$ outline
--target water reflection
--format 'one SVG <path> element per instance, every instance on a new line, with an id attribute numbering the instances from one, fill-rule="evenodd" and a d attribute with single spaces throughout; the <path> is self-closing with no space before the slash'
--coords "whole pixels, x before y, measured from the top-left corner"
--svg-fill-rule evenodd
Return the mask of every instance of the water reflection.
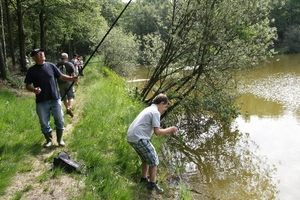
<path id="1" fill-rule="evenodd" d="M 251 114 L 257 116 L 261 118 L 272 115 L 275 116 L 282 116 L 284 113 L 284 109 L 282 105 L 276 102 L 268 101 L 264 98 L 257 97 L 256 95 L 250 93 L 246 93 L 241 96 L 242 97 L 237 100 L 237 102 L 241 108 L 240 112 L 242 117 L 245 121 L 249 122 Z"/>
<path id="2" fill-rule="evenodd" d="M 208 119 L 205 123 L 195 129 L 195 125 L 180 125 L 184 131 L 178 133 L 167 142 L 173 157 L 173 164 L 185 169 L 191 191 L 194 191 L 194 199 L 201 199 L 274 199 L 278 193 L 276 186 L 275 173 L 277 169 L 273 166 L 268 165 L 267 159 L 256 154 L 258 147 L 254 142 L 249 139 L 249 135 L 240 133 L 238 130 L 231 130 L 227 127 L 222 127 L 214 119 Z"/>

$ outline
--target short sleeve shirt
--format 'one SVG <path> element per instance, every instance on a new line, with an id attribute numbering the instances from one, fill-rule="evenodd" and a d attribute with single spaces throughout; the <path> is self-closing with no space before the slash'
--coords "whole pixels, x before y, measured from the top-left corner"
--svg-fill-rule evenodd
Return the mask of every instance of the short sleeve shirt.
<path id="1" fill-rule="evenodd" d="M 64 65 L 66 69 L 66 74 L 69 76 L 73 75 L 71 74 L 75 72 L 75 68 L 73 64 L 74 63 L 68 62 L 58 62 L 60 63 L 56 63 L 58 64 L 56 65 L 59 70 L 60 65 L 61 66 Z M 67 81 L 59 80 L 59 79 L 57 80 L 58 84 L 69 84 L 69 85 L 73 82 L 71 81 Z"/>
<path id="2" fill-rule="evenodd" d="M 149 140 L 153 134 L 153 128 L 156 127 L 160 127 L 160 113 L 156 104 L 152 104 L 152 105 L 144 109 L 135 119 L 131 124 L 128 130 L 127 135 L 127 141 L 130 142 L 137 142 L 141 139 L 147 139 Z"/>
<path id="3" fill-rule="evenodd" d="M 67 75 L 71 76 L 73 72 L 74 73 L 75 72 L 73 63 L 69 62 L 60 62 L 55 65 L 59 68 L 61 65 L 65 65 L 66 70 L 67 74 Z"/>
<path id="4" fill-rule="evenodd" d="M 36 64 L 29 68 L 26 75 L 24 82 L 26 84 L 33 84 L 34 87 L 39 87 L 41 88 L 41 92 L 40 94 L 36 94 L 36 103 L 44 102 L 46 101 L 59 99 L 60 97 L 57 87 L 56 79 L 63 75 L 62 74 L 59 70 L 54 64 L 49 62 L 46 62 L 42 65 L 38 65 Z"/>

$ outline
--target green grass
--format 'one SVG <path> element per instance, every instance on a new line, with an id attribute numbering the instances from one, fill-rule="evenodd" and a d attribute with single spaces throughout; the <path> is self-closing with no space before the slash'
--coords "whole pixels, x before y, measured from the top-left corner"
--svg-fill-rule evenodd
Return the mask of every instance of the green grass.
<path id="1" fill-rule="evenodd" d="M 8 90 L 0 90 L 0 129 L 1 133 L 0 144 L 0 170 L 1 174 L 0 189 L 0 194 L 2 194 L 7 186 L 11 183 L 11 177 L 17 173 L 19 169 L 24 168 L 24 166 L 18 161 L 25 159 L 27 155 L 35 155 L 41 150 L 39 130 L 39 126 L 35 126 L 38 121 L 35 111 L 34 100 L 31 98 L 26 98 L 18 97 Z"/>
<path id="2" fill-rule="evenodd" d="M 146 189 L 138 184 L 141 172 L 141 164 L 139 159 L 134 151 L 128 144 L 126 140 L 126 133 L 129 125 L 139 112 L 144 108 L 143 104 L 134 100 L 129 96 L 128 89 L 124 81 L 109 70 L 105 68 L 96 68 L 96 65 L 85 69 L 85 77 L 79 80 L 79 85 L 76 92 L 76 97 L 75 111 L 80 114 L 80 121 L 74 125 L 73 131 L 66 139 L 67 145 L 64 150 L 68 151 L 75 160 L 85 164 L 88 171 L 88 176 L 84 179 L 86 187 L 81 190 L 81 195 L 75 199 L 143 199 L 143 195 L 147 193 Z M 11 183 L 12 178 L 18 173 L 26 172 L 31 170 L 30 157 L 37 155 L 42 149 L 41 144 L 45 141 L 39 129 L 38 119 L 35 112 L 34 96 L 18 97 L 10 91 L 6 90 L 0 90 L 0 129 L 1 133 L 0 146 L 0 170 L 1 174 L 0 187 L 0 195 L 4 195 L 5 190 Z M 50 178 L 59 178 L 61 174 L 56 171 L 50 173 L 46 170 L 41 176 L 37 177 L 37 181 L 44 181 Z M 163 161 L 161 161 L 160 172 L 158 176 L 158 180 L 163 182 L 169 170 L 163 167 Z M 159 138 L 153 137 L 153 142 L 159 152 L 162 147 L 163 136 Z M 15 199 L 20 199 L 23 193 L 32 188 L 28 187 L 27 189 L 22 190 L 15 195 Z M 56 155 L 58 150 L 53 150 L 53 156 L 44 162 L 51 163 Z M 167 189 L 167 186 L 162 184 L 163 189 Z M 78 175 L 79 180 L 84 175 Z"/>
<path id="3" fill-rule="evenodd" d="M 89 77 L 89 83 L 95 83 L 89 85 L 85 91 L 85 101 L 82 113 L 82 119 L 76 126 L 73 132 L 73 136 L 70 147 L 77 151 L 78 157 L 83 158 L 89 170 L 89 175 L 85 183 L 94 188 L 94 191 L 90 190 L 84 190 L 82 198 L 119 199 L 125 199 L 134 196 L 134 188 L 128 187 L 132 181 L 127 179 L 138 175 L 135 167 L 130 166 L 138 164 L 136 156 L 126 141 L 126 134 L 128 126 L 137 113 L 143 107 L 130 99 L 125 89 L 124 81 L 109 71 L 104 69 L 102 73 L 105 77 L 98 75 L 89 76 L 89 72 L 85 72 L 85 76 Z"/>

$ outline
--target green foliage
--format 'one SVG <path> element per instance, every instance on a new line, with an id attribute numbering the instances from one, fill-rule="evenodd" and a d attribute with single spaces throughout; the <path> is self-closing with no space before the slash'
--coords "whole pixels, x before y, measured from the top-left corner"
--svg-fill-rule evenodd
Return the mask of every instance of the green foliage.
<path id="1" fill-rule="evenodd" d="M 25 41 L 25 50 L 29 55 L 31 49 L 44 46 L 40 42 L 41 33 L 47 40 L 47 45 L 45 48 L 48 60 L 57 60 L 60 53 L 64 51 L 71 55 L 75 52 L 84 55 L 89 54 L 99 41 L 95 44 L 89 39 L 99 32 L 99 27 L 102 27 L 106 25 L 106 21 L 101 14 L 101 2 L 94 0 L 81 1 L 77 0 L 57 0 L 53 1 L 46 1 L 42 4 L 36 1 L 27 2 L 27 1 L 20 2 L 20 5 L 25 13 L 21 13 L 24 26 L 24 31 L 26 36 Z M 14 5 L 8 5 L 13 16 L 17 16 L 18 10 L 14 10 Z M 11 23 L 12 32 L 17 32 L 17 23 Z M 41 31 L 41 21 L 39 21 L 41 16 L 43 17 L 42 21 L 45 25 L 45 29 Z M 19 46 L 19 42 L 17 39 L 13 41 L 16 48 L 22 48 Z M 17 18 L 12 18 L 11 22 L 17 22 Z"/>
<path id="2" fill-rule="evenodd" d="M 167 28 L 169 21 L 165 19 L 167 19 L 168 15 L 171 10 L 171 5 L 169 1 L 140 1 L 140 0 L 133 3 L 129 6 L 122 19 L 120 19 L 121 25 L 126 32 L 133 33 L 136 37 L 139 44 L 140 52 L 138 56 L 138 60 L 139 64 L 144 65 L 155 65 L 159 59 L 158 57 L 161 53 L 157 52 L 162 50 L 163 43 L 161 41 L 167 38 Z"/>
<path id="3" fill-rule="evenodd" d="M 154 34 L 149 34 L 142 36 L 141 35 L 140 43 L 141 49 L 139 57 L 139 62 L 140 64 L 148 66 L 153 67 L 157 65 L 159 60 L 159 57 L 162 53 L 163 47 L 163 43 L 161 39 L 161 36 L 157 33 L 152 33 Z"/>
<path id="4" fill-rule="evenodd" d="M 106 20 L 109 25 L 112 25 L 113 23 L 117 18 L 123 9 L 124 8 L 124 4 L 121 1 L 117 0 L 102 0 L 101 6 L 101 13 L 102 15 Z"/>
<path id="5" fill-rule="evenodd" d="M 232 119 L 235 119 L 239 114 L 238 109 L 239 111 L 239 107 L 236 105 L 235 100 L 235 96 L 231 96 L 228 92 L 220 90 L 221 91 L 216 91 L 209 95 L 205 95 L 203 99 L 203 103 L 202 107 L 204 111 L 207 111 L 211 113 L 214 113 L 215 117 L 215 118 L 219 118 L 219 120 L 224 122 L 228 124 L 229 125 Z"/>
<path id="6" fill-rule="evenodd" d="M 284 0 L 280 1 L 274 1 L 274 2 L 273 8 L 270 13 L 271 25 L 276 27 L 278 36 L 278 40 L 281 42 L 283 39 L 283 35 L 285 31 L 287 26 L 288 26 L 288 22 L 287 17 L 288 19 L 289 14 L 287 10 L 287 6 L 286 2 L 289 2 L 289 0 L 288 1 Z"/>
<path id="7" fill-rule="evenodd" d="M 290 27 L 289 26 L 285 33 L 283 42 L 286 50 L 284 51 L 287 53 L 299 53 L 300 51 L 300 23 L 299 25 L 295 25 Z"/>
<path id="8" fill-rule="evenodd" d="M 296 0 L 275 0 L 274 2 L 273 0 L 274 7 L 271 13 L 270 12 L 271 25 L 276 27 L 277 29 L 278 36 L 278 40 L 275 41 L 276 46 L 276 50 L 280 51 L 280 53 L 298 53 L 300 52 L 298 48 L 296 46 L 297 44 L 292 44 L 294 39 L 296 43 L 299 43 L 296 39 L 297 33 L 295 32 L 297 28 L 297 27 L 300 23 L 300 2 Z M 289 33 L 289 31 L 291 31 L 294 33 Z"/>
<path id="9" fill-rule="evenodd" d="M 146 83 L 141 92 L 142 99 L 147 102 L 151 101 L 158 92 L 168 93 L 172 102 L 165 115 L 170 112 L 183 113 L 188 112 L 198 112 L 199 109 L 208 112 L 213 116 L 217 116 L 226 123 L 238 115 L 237 108 L 234 104 L 234 99 L 239 94 L 234 94 L 232 89 L 236 87 L 235 70 L 244 69 L 255 66 L 257 64 L 268 56 L 273 54 L 272 46 L 273 42 L 276 38 L 275 29 L 269 26 L 269 13 L 271 9 L 271 1 L 265 1 L 263 0 L 247 2 L 242 2 L 238 0 L 222 1 L 213 1 L 207 0 L 203 1 L 189 0 L 187 1 L 174 1 L 171 8 L 164 19 L 164 24 L 169 24 L 163 29 L 167 31 L 168 36 L 161 34 L 162 41 L 164 42 L 162 50 L 158 51 L 159 55 L 150 80 Z M 192 114 L 198 117 L 197 113 Z"/>
<path id="10" fill-rule="evenodd" d="M 158 32 L 163 35 L 164 35 L 166 23 L 167 23 L 166 19 L 169 9 L 171 5 L 169 1 L 144 1 L 138 0 L 131 4 L 121 20 L 121 25 L 127 32 L 131 32 L 139 37 L 141 37 Z"/>
<path id="11" fill-rule="evenodd" d="M 137 65 L 138 49 L 138 45 L 133 35 L 128 33 L 127 34 L 123 32 L 120 28 L 115 27 L 110 33 L 103 44 L 101 50 L 101 52 L 104 56 L 104 65 L 115 71 L 118 74 L 122 76 L 131 75 L 134 73 L 135 68 Z"/>
<path id="12" fill-rule="evenodd" d="M 8 78 L 7 82 L 11 85 L 11 87 L 15 88 L 20 89 L 24 88 L 24 81 L 22 76 L 17 77 L 17 76 L 12 77 L 12 76 L 9 75 Z"/>
<path id="13" fill-rule="evenodd" d="M 190 192 L 186 186 L 185 185 L 181 185 L 180 189 L 181 199 L 184 200 L 192 200 L 193 198 Z"/>

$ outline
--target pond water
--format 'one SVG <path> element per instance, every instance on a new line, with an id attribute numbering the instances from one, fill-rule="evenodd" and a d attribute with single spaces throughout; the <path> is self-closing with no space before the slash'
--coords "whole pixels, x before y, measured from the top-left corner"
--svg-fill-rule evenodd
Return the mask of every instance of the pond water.
<path id="1" fill-rule="evenodd" d="M 278 181 L 277 186 L 278 192 L 278 199 L 287 200 L 293 200 L 300 199 L 300 150 L 299 146 L 300 138 L 300 55 L 283 55 L 274 57 L 269 64 L 261 66 L 258 68 L 250 71 L 245 77 L 245 85 L 243 89 L 244 95 L 238 101 L 242 106 L 241 115 L 235 121 L 240 132 L 249 133 L 250 137 L 259 147 L 259 155 L 266 156 L 268 163 L 274 165 L 277 169 L 275 177 Z"/>
<path id="2" fill-rule="evenodd" d="M 299 146 L 300 140 L 300 55 L 279 55 L 272 59 L 269 64 L 264 64 L 243 74 L 239 89 L 242 95 L 237 101 L 241 108 L 241 115 L 233 123 L 231 128 L 217 127 L 212 120 L 205 122 L 208 128 L 199 131 L 205 134 L 191 138 L 185 134 L 178 133 L 168 145 L 175 149 L 173 161 L 180 171 L 184 165 L 185 174 L 184 178 L 193 194 L 195 199 L 267 199 L 296 200 L 300 199 L 300 150 Z M 142 69 L 135 78 L 142 79 L 148 78 Z"/>

